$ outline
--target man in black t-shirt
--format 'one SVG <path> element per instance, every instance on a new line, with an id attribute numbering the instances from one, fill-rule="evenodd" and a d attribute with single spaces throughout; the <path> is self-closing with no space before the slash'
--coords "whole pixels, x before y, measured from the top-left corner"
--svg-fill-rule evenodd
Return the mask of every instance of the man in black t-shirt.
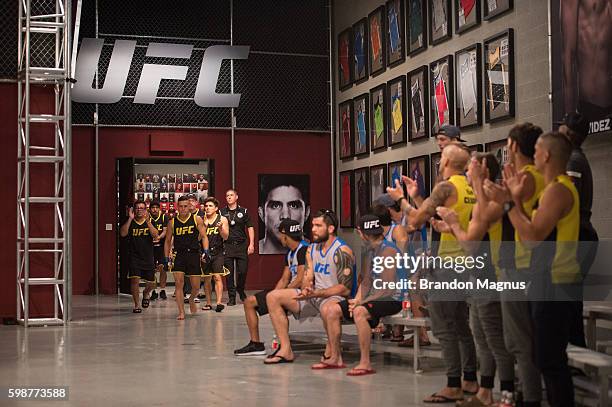
<path id="1" fill-rule="evenodd" d="M 120 232 L 120 236 L 124 238 L 129 238 L 129 272 L 128 277 L 131 281 L 131 291 L 134 303 L 133 313 L 141 313 L 142 309 L 139 306 L 139 284 L 141 279 L 146 280 L 146 286 L 143 293 L 142 308 L 148 308 L 149 304 L 149 293 L 154 287 L 155 281 L 153 241 L 159 238 L 158 231 L 151 222 L 150 215 L 146 208 L 145 201 L 137 200 L 129 210 L 129 218 L 121 227 Z"/>
<path id="2" fill-rule="evenodd" d="M 167 280 L 166 265 L 164 253 L 164 246 L 168 220 L 165 214 L 161 213 L 159 201 L 152 201 L 148 208 L 151 215 L 151 222 L 158 231 L 158 238 L 153 240 L 154 259 L 155 267 L 155 272 L 160 274 L 160 291 L 159 298 L 166 301 L 167 297 L 165 290 Z M 158 296 L 154 288 L 151 294 L 151 300 L 156 300 Z"/>
<path id="3" fill-rule="evenodd" d="M 227 285 L 229 300 L 227 305 L 230 306 L 236 305 L 236 291 L 243 302 L 246 298 L 245 287 L 248 268 L 248 255 L 254 254 L 254 229 L 247 209 L 238 205 L 238 195 L 236 189 L 229 189 L 226 193 L 226 200 L 228 205 L 220 210 L 220 214 L 228 219 L 229 223 L 229 238 L 225 241 L 224 254 L 225 267 L 229 270 L 229 274 L 227 278 Z"/>
<path id="4" fill-rule="evenodd" d="M 280 242 L 287 250 L 284 269 L 281 277 L 277 283 L 274 289 L 282 289 L 289 288 L 300 289 L 304 273 L 304 266 L 306 263 L 306 254 L 309 244 L 307 241 L 302 240 L 302 231 L 300 223 L 294 220 L 284 219 L 279 226 L 280 238 Z M 260 340 L 258 327 L 259 317 L 268 314 L 266 298 L 267 294 L 273 290 L 263 290 L 251 296 L 247 297 L 244 301 L 245 318 L 249 329 L 250 341 L 247 345 L 234 351 L 235 356 L 240 356 L 265 355 L 265 345 Z"/>

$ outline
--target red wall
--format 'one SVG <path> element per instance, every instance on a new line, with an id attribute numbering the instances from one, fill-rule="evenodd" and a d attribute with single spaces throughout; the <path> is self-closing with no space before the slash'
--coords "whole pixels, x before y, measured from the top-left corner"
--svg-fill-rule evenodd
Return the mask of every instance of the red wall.
<path id="1" fill-rule="evenodd" d="M 231 181 L 230 132 L 218 130 L 184 130 L 123 128 L 100 128 L 99 133 L 99 155 L 100 215 L 99 219 L 100 249 L 100 289 L 103 294 L 117 293 L 116 268 L 116 231 L 105 231 L 105 223 L 116 224 L 116 196 L 115 173 L 116 159 L 122 157 L 150 158 L 159 156 L 150 154 L 149 135 L 156 134 L 177 137 L 177 143 L 190 148 L 183 154 L 182 158 L 210 158 L 215 160 L 215 189 L 218 197 L 222 198 Z M 236 186 L 239 191 L 240 204 L 252 212 L 257 247 L 257 174 L 262 173 L 310 174 L 311 182 L 311 211 L 331 206 L 331 180 L 329 136 L 311 133 L 236 131 Z M 73 230 L 73 294 L 92 294 L 94 289 L 94 175 L 94 132 L 92 128 L 74 127 L 73 132 L 72 154 L 73 158 L 72 178 L 73 192 L 72 212 Z M 16 292 L 15 288 L 16 262 L 16 151 L 17 147 L 16 104 L 16 84 L 0 84 L 0 131 L 2 138 L 0 154 L 0 172 L 3 180 L 0 184 L 0 196 L 4 197 L 3 212 L 7 215 L 0 232 L 0 240 L 4 243 L 0 255 L 0 275 L 5 283 L 0 286 L 0 316 L 15 316 Z M 251 256 L 247 284 L 249 290 L 270 287 L 279 277 L 283 261 L 282 255 L 260 256 L 256 254 Z M 47 230 L 52 217 L 44 214 L 32 220 L 33 229 L 41 233 Z M 49 301 L 39 301 L 31 306 L 34 315 L 43 313 L 48 310 Z M 36 95 L 36 106 L 41 109 L 50 102 L 45 95 Z M 48 262 L 42 261 L 36 265 L 40 273 L 47 272 Z M 46 137 L 42 130 L 38 130 L 37 136 Z M 49 293 L 45 292 L 45 299 L 50 299 Z M 50 181 L 40 177 L 46 185 Z"/>

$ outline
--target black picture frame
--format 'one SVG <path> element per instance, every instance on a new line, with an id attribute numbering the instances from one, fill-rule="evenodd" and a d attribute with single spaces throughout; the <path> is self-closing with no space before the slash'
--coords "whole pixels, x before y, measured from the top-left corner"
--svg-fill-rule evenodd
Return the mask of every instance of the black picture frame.
<path id="1" fill-rule="evenodd" d="M 407 24 L 408 28 L 406 38 L 407 36 L 407 45 L 408 55 L 413 56 L 425 50 L 428 45 L 428 36 L 427 1 L 425 0 L 407 0 Z"/>
<path id="2" fill-rule="evenodd" d="M 448 55 L 431 63 L 429 67 L 430 97 L 430 107 L 431 121 L 430 125 L 431 129 L 431 136 L 436 135 L 441 127 L 445 125 L 454 125 L 454 80 L 453 55 Z"/>
<path id="3" fill-rule="evenodd" d="M 406 53 L 405 42 L 405 17 L 404 0 L 388 0 L 386 3 L 385 12 L 386 36 L 387 40 L 386 49 L 388 67 L 392 68 L 404 62 Z"/>
<path id="4" fill-rule="evenodd" d="M 507 147 L 507 139 L 502 139 L 497 141 L 486 143 L 484 147 L 485 152 L 489 152 L 493 154 L 497 159 L 501 167 L 508 162 L 509 158 Z"/>
<path id="5" fill-rule="evenodd" d="M 474 0 L 472 8 L 467 10 L 462 7 L 461 0 L 455 0 L 455 33 L 460 34 L 464 33 L 480 25 L 481 21 L 481 0 Z M 468 16 L 465 15 L 467 11 Z"/>
<path id="6" fill-rule="evenodd" d="M 455 52 L 455 93 L 456 101 L 455 124 L 463 130 L 481 126 L 482 124 L 482 59 L 481 47 L 480 42 Z"/>
<path id="7" fill-rule="evenodd" d="M 365 93 L 353 99 L 353 138 L 354 142 L 353 147 L 353 153 L 355 157 L 361 157 L 369 155 L 370 151 L 370 123 L 369 118 L 370 114 L 369 93 Z M 363 115 L 359 115 L 363 108 Z"/>
<path id="8" fill-rule="evenodd" d="M 382 5 L 371 12 L 368 16 L 368 33 L 369 59 L 368 57 L 370 75 L 375 76 L 385 71 L 387 62 L 386 57 L 386 23 L 385 5 Z"/>
<path id="9" fill-rule="evenodd" d="M 471 152 L 484 152 L 484 145 L 482 144 L 475 144 L 467 146 L 468 148 Z"/>
<path id="10" fill-rule="evenodd" d="M 386 188 L 388 180 L 387 175 L 387 164 L 382 164 L 369 167 L 370 175 L 370 204 L 372 207 L 374 201 L 386 192 Z"/>
<path id="11" fill-rule="evenodd" d="M 438 180 L 439 165 L 441 158 L 441 152 L 435 152 L 437 153 L 432 153 L 430 156 L 430 190 L 431 192 L 437 183 L 438 183 L 439 179 Z"/>
<path id="12" fill-rule="evenodd" d="M 346 160 L 352 158 L 354 154 L 354 137 L 353 114 L 353 104 L 351 99 L 340 104 L 338 110 L 338 144 L 339 158 L 342 160 Z"/>
<path id="13" fill-rule="evenodd" d="M 367 18 L 363 18 L 353 25 L 352 30 L 353 68 L 352 67 L 353 83 L 358 84 L 368 80 L 369 76 L 369 61 L 368 50 L 369 48 L 368 43 L 369 39 L 368 34 L 368 22 Z"/>
<path id="14" fill-rule="evenodd" d="M 484 79 L 485 119 L 487 123 L 492 123 L 515 117 L 515 76 L 514 53 L 514 29 L 508 29 L 484 40 L 483 50 L 484 70 Z M 490 81 L 493 77 L 494 81 Z"/>
<path id="15" fill-rule="evenodd" d="M 391 146 L 402 144 L 406 144 L 407 140 L 407 134 L 406 93 L 406 76 L 402 75 L 391 80 L 387 84 L 388 127 L 387 131 L 388 137 L 388 145 Z M 399 104 L 399 114 L 397 117 L 395 112 L 396 100 Z"/>
<path id="16" fill-rule="evenodd" d="M 437 45 L 451 38 L 452 36 L 452 7 L 451 0 L 429 0 L 428 3 L 429 6 L 428 11 L 428 28 L 430 44 L 433 45 Z"/>
<path id="17" fill-rule="evenodd" d="M 483 6 L 483 18 L 485 21 L 489 21 L 502 15 L 512 10 L 514 5 L 514 0 L 486 0 Z M 496 6 L 495 10 L 490 10 L 494 2 Z"/>
<path id="18" fill-rule="evenodd" d="M 419 185 L 419 193 L 421 197 L 426 198 L 428 197 L 431 191 L 431 174 L 430 159 L 429 155 L 420 155 L 408 159 L 407 164 L 407 171 L 406 175 L 413 180 L 417 181 Z M 422 179 L 418 179 L 420 173 L 422 175 Z M 423 185 L 419 184 L 419 181 L 422 181 Z"/>
<path id="19" fill-rule="evenodd" d="M 353 82 L 353 69 L 352 64 L 353 60 L 352 51 L 353 47 L 352 42 L 352 27 L 349 27 L 341 32 L 338 36 L 337 47 L 337 54 L 338 58 L 337 63 L 339 91 L 343 91 L 351 87 Z"/>
<path id="20" fill-rule="evenodd" d="M 384 83 L 370 90 L 369 100 L 370 120 L 370 147 L 372 152 L 382 150 L 387 148 L 387 121 L 388 117 L 387 108 L 387 90 L 386 83 Z M 378 125 L 376 118 L 378 105 L 382 110 L 379 119 L 382 120 L 382 125 Z"/>
<path id="21" fill-rule="evenodd" d="M 338 213 L 339 213 L 340 228 L 353 228 L 355 225 L 355 206 L 354 183 L 354 173 L 351 169 L 347 171 L 343 171 L 339 173 L 339 181 L 338 188 L 340 200 Z M 344 199 L 348 199 L 348 209 Z M 348 184 L 348 198 L 347 195 L 347 182 Z"/>
<path id="22" fill-rule="evenodd" d="M 354 174 L 353 183 L 354 181 L 353 190 L 355 203 L 354 212 L 354 217 L 355 223 L 359 221 L 360 217 L 368 213 L 371 205 L 370 196 L 370 192 L 369 167 L 362 167 L 354 170 Z"/>
<path id="23" fill-rule="evenodd" d="M 392 162 L 388 163 L 387 168 L 387 185 L 391 187 L 395 187 L 395 180 L 398 179 L 403 188 L 406 193 L 404 184 L 402 180 L 402 176 L 407 174 L 408 165 L 406 160 L 399 160 Z"/>
<path id="24" fill-rule="evenodd" d="M 408 122 L 408 140 L 412 142 L 429 138 L 429 132 L 430 128 L 429 121 L 429 90 L 430 86 L 429 81 L 429 67 L 424 65 L 409 72 L 407 76 L 407 85 L 410 90 Z"/>

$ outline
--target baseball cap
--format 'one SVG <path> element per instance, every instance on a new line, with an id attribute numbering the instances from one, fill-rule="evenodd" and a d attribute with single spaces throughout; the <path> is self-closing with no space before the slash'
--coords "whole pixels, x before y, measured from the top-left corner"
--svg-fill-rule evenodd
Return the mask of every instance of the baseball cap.
<path id="1" fill-rule="evenodd" d="M 150 203 L 149 207 L 151 207 L 155 206 L 160 207 L 160 201 L 158 200 L 154 200 Z"/>
<path id="2" fill-rule="evenodd" d="M 368 214 L 360 217 L 358 229 L 363 233 L 367 235 L 376 235 L 383 234 L 384 230 L 380 223 L 380 219 L 375 215 L 371 214 Z"/>
<path id="3" fill-rule="evenodd" d="M 562 121 L 555 123 L 561 125 L 565 125 L 571 130 L 579 134 L 584 136 L 588 135 L 589 131 L 589 122 L 582 114 L 575 112 L 565 114 Z"/>
<path id="4" fill-rule="evenodd" d="M 451 125 L 446 125 L 441 127 L 436 135 L 444 135 L 450 138 L 460 142 L 465 142 L 465 140 L 461 139 L 461 134 L 460 130 L 457 126 Z"/>
<path id="5" fill-rule="evenodd" d="M 278 230 L 282 233 L 287 235 L 293 239 L 298 240 L 302 239 L 302 228 L 299 222 L 291 219 L 283 219 L 280 224 Z"/>
<path id="6" fill-rule="evenodd" d="M 392 199 L 388 193 L 386 193 L 379 196 L 379 197 L 375 199 L 374 204 L 382 205 L 388 208 L 396 206 L 396 202 Z"/>

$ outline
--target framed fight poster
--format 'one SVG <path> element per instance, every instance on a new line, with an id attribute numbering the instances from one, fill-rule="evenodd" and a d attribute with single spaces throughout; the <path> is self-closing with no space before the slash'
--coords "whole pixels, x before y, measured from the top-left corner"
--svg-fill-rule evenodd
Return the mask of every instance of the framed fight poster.
<path id="1" fill-rule="evenodd" d="M 429 155 L 422 155 L 408 159 L 408 171 L 407 176 L 416 182 L 418 186 L 420 197 L 426 198 L 429 196 L 431 187 L 430 168 Z"/>
<path id="2" fill-rule="evenodd" d="M 430 93 L 431 104 L 430 108 L 431 120 L 431 136 L 437 134 L 440 128 L 446 125 L 454 124 L 454 107 L 453 88 L 454 90 L 453 79 L 454 74 L 453 65 L 453 56 L 449 55 L 430 64 Z"/>
<path id="3" fill-rule="evenodd" d="M 387 186 L 394 187 L 397 179 L 403 187 L 402 176 L 407 174 L 407 160 L 401 160 L 389 163 L 387 172 L 388 176 L 388 182 Z"/>
<path id="4" fill-rule="evenodd" d="M 354 174 L 352 170 L 340 172 L 339 177 L 340 205 L 339 216 L 340 214 L 340 227 L 346 228 L 350 228 L 354 227 L 354 219 L 353 217 L 355 213 L 354 204 L 354 194 L 353 190 L 354 180 Z"/>
<path id="5" fill-rule="evenodd" d="M 430 179 L 431 181 L 430 186 L 431 191 L 439 181 L 439 169 L 441 158 L 441 152 L 437 152 L 430 155 Z"/>
<path id="6" fill-rule="evenodd" d="M 389 109 L 388 127 L 389 145 L 405 144 L 407 138 L 406 105 L 406 76 L 403 75 L 388 82 L 387 91 L 387 105 Z"/>
<path id="7" fill-rule="evenodd" d="M 484 20 L 490 20 L 495 18 L 513 9 L 513 0 L 484 0 Z"/>
<path id="8" fill-rule="evenodd" d="M 484 152 L 484 148 L 482 144 L 475 144 L 473 145 L 469 145 L 468 148 L 471 152 Z"/>
<path id="9" fill-rule="evenodd" d="M 369 130 L 369 94 L 365 93 L 353 99 L 353 125 L 354 147 L 354 155 L 357 157 L 369 155 L 370 128 Z"/>
<path id="10" fill-rule="evenodd" d="M 456 33 L 463 33 L 479 25 L 481 21 L 480 10 L 480 0 L 455 0 L 455 25 Z"/>
<path id="11" fill-rule="evenodd" d="M 368 37 L 367 30 L 368 22 L 366 18 L 364 18 L 352 26 L 353 59 L 353 82 L 356 84 L 360 83 L 368 79 Z"/>
<path id="12" fill-rule="evenodd" d="M 390 0 L 386 2 L 386 30 L 387 42 L 386 47 L 388 66 L 393 67 L 405 61 L 405 27 L 404 4 L 404 0 Z"/>
<path id="13" fill-rule="evenodd" d="M 386 67 L 386 62 L 385 15 L 385 8 L 384 5 L 379 7 L 368 15 L 369 49 L 369 70 L 371 75 L 374 76 L 385 71 Z"/>
<path id="14" fill-rule="evenodd" d="M 356 223 L 361 217 L 369 212 L 370 204 L 370 196 L 369 167 L 365 167 L 354 170 L 354 179 L 353 177 L 354 186 L 353 190 L 355 202 L 355 212 L 354 219 Z"/>
<path id="15" fill-rule="evenodd" d="M 407 42 L 408 54 L 412 56 L 426 49 L 427 47 L 427 7 L 426 0 L 407 0 L 408 26 Z"/>
<path id="16" fill-rule="evenodd" d="M 342 91 L 351 87 L 352 83 L 352 29 L 349 27 L 340 33 L 338 37 L 338 77 L 339 89 Z"/>
<path id="17" fill-rule="evenodd" d="M 428 66 L 423 66 L 408 73 L 408 81 L 407 86 L 409 87 L 408 104 L 408 138 L 410 142 L 422 139 L 426 139 L 429 135 L 429 85 Z"/>
<path id="18" fill-rule="evenodd" d="M 466 129 L 482 125 L 482 91 L 481 80 L 482 76 L 481 59 L 481 47 L 478 43 L 458 51 L 455 55 L 455 65 L 456 125 L 462 129 Z"/>
<path id="19" fill-rule="evenodd" d="M 515 86 L 514 49 L 514 31 L 509 29 L 485 40 L 484 43 L 485 88 L 485 121 L 490 123 L 514 117 L 515 115 L 515 94 L 514 90 Z"/>
<path id="20" fill-rule="evenodd" d="M 485 144 L 485 152 L 489 152 L 493 154 L 497 159 L 501 167 L 507 163 L 509 158 L 507 146 L 507 139 L 496 141 Z"/>
<path id="21" fill-rule="evenodd" d="M 339 149 L 340 159 L 350 159 L 353 155 L 353 126 L 352 119 L 353 113 L 352 108 L 353 102 L 350 100 L 339 105 L 338 114 L 338 131 Z"/>
<path id="22" fill-rule="evenodd" d="M 451 0 L 429 0 L 429 23 L 428 25 L 429 29 L 430 45 L 436 45 L 451 38 L 452 34 L 452 9 Z"/>
<path id="23" fill-rule="evenodd" d="M 384 83 L 370 90 L 370 139 L 371 150 L 374 151 L 384 149 L 387 147 L 387 116 L 386 93 L 386 84 Z"/>
<path id="24" fill-rule="evenodd" d="M 377 199 L 382 195 L 386 193 L 387 181 L 387 164 L 383 164 L 379 165 L 370 167 L 370 206 Z"/>

